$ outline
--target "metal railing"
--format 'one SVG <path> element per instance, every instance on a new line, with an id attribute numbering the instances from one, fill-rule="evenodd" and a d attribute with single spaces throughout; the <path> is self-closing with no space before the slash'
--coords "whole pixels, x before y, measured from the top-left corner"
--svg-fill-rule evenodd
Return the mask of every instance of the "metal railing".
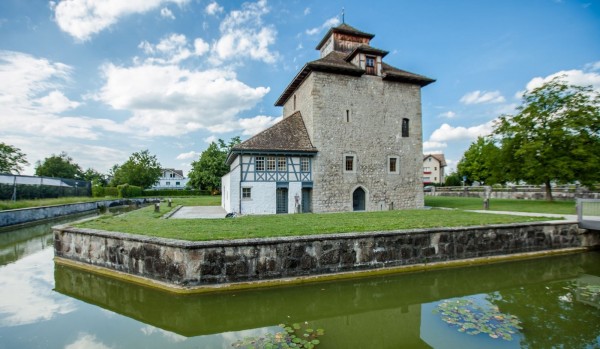
<path id="1" fill-rule="evenodd" d="M 577 212 L 579 227 L 585 229 L 600 230 L 600 200 L 596 199 L 577 199 Z"/>
<path id="2" fill-rule="evenodd" d="M 72 196 L 91 196 L 91 182 L 82 180 L 60 178 L 4 174 L 0 174 L 0 200 L 24 200 L 31 199 L 54 198 Z"/>

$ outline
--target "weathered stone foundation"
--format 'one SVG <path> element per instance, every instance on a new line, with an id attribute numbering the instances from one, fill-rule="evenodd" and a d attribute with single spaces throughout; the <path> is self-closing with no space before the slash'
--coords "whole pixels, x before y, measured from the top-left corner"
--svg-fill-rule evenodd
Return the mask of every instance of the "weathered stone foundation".
<path id="1" fill-rule="evenodd" d="M 170 285 L 178 289 L 241 283 L 257 283 L 293 278 L 324 276 L 340 273 L 354 273 L 364 271 L 381 271 L 407 266 L 456 261 L 532 252 L 588 247 L 598 233 L 580 230 L 575 222 L 500 225 L 463 228 L 446 228 L 402 231 L 339 234 L 223 241 L 191 242 L 87 229 L 78 229 L 70 227 L 54 227 L 55 256 L 60 261 L 105 268 L 135 277 L 139 277 Z"/>

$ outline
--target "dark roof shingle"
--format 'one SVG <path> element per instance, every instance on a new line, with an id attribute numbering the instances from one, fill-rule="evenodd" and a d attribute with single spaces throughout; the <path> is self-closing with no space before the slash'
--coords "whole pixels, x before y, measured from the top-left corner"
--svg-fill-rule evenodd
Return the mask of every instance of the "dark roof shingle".
<path id="1" fill-rule="evenodd" d="M 235 153 L 255 151 L 292 152 L 305 152 L 314 153 L 318 151 L 312 144 L 300 112 L 296 112 L 280 121 L 269 128 L 259 133 L 245 141 L 233 147 L 231 153 Z M 230 153 L 229 158 L 233 159 Z"/>

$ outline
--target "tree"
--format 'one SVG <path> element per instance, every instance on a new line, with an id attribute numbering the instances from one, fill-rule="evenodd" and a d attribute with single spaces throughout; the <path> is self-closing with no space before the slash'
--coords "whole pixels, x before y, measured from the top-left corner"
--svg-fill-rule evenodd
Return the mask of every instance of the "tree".
<path id="1" fill-rule="evenodd" d="M 28 165 L 25 154 L 21 152 L 20 149 L 2 142 L 0 142 L 0 173 L 15 173 L 20 174 L 21 171 L 23 171 L 23 166 Z"/>
<path id="2" fill-rule="evenodd" d="M 445 183 L 446 186 L 461 186 L 462 184 L 462 180 L 458 173 L 457 172 L 453 172 L 446 176 Z"/>
<path id="3" fill-rule="evenodd" d="M 58 156 L 54 154 L 47 158 L 45 158 L 43 162 L 37 161 L 35 169 L 35 175 L 39 176 L 56 177 L 72 179 L 82 179 L 83 173 L 79 165 L 75 163 L 71 157 L 65 152 L 61 152 Z"/>
<path id="4" fill-rule="evenodd" d="M 495 144 L 491 137 L 478 137 L 476 141 L 472 143 L 461 159 L 457 166 L 459 178 L 465 176 L 467 177 L 467 182 L 471 183 L 475 180 L 489 185 L 504 182 L 498 163 L 500 155 L 500 150 Z"/>
<path id="5" fill-rule="evenodd" d="M 590 86 L 584 87 L 565 83 L 562 78 L 558 77 L 524 94 L 522 105 L 517 108 L 518 114 L 501 116 L 494 130 L 494 135 L 500 138 L 502 151 L 501 162 L 508 179 L 515 181 L 522 180 L 532 184 L 543 184 L 546 188 L 546 200 L 552 200 L 551 183 L 568 183 L 579 181 L 586 186 L 600 180 L 600 94 Z"/>
<path id="6" fill-rule="evenodd" d="M 87 170 L 82 173 L 82 179 L 92 182 L 94 186 L 95 185 L 106 186 L 108 183 L 107 176 L 91 168 L 88 168 Z"/>
<path id="7" fill-rule="evenodd" d="M 162 172 L 160 163 L 158 161 L 155 155 L 151 155 L 147 149 L 142 151 L 133 153 L 125 163 L 119 166 L 115 165 L 112 169 L 112 176 L 111 184 L 115 186 L 122 184 L 128 184 L 144 188 L 149 188 L 157 182 Z"/>
<path id="8" fill-rule="evenodd" d="M 221 139 L 218 140 L 218 144 L 213 141 L 206 150 L 201 155 L 199 160 L 192 162 L 192 169 L 188 175 L 190 179 L 188 183 L 191 187 L 212 190 L 220 188 L 221 178 L 223 176 L 229 172 L 229 168 L 226 163 L 226 159 L 228 154 L 233 147 L 241 142 L 240 136 L 236 136 L 227 144 Z"/>

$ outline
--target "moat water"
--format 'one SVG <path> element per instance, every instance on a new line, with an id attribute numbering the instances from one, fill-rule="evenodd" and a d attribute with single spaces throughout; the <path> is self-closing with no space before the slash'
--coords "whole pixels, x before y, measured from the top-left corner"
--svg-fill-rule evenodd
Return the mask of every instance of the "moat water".
<path id="1" fill-rule="evenodd" d="M 201 295 L 176 295 L 54 264 L 51 228 L 54 223 L 0 233 L 0 348 L 62 348 L 66 349 L 147 348 L 218 348 L 251 347 L 252 343 L 280 345 L 286 338 L 278 324 L 297 325 L 296 337 L 317 338 L 318 348 L 600 348 L 600 251 L 514 262 L 295 286 Z M 314 335 L 321 328 L 325 334 Z"/>

